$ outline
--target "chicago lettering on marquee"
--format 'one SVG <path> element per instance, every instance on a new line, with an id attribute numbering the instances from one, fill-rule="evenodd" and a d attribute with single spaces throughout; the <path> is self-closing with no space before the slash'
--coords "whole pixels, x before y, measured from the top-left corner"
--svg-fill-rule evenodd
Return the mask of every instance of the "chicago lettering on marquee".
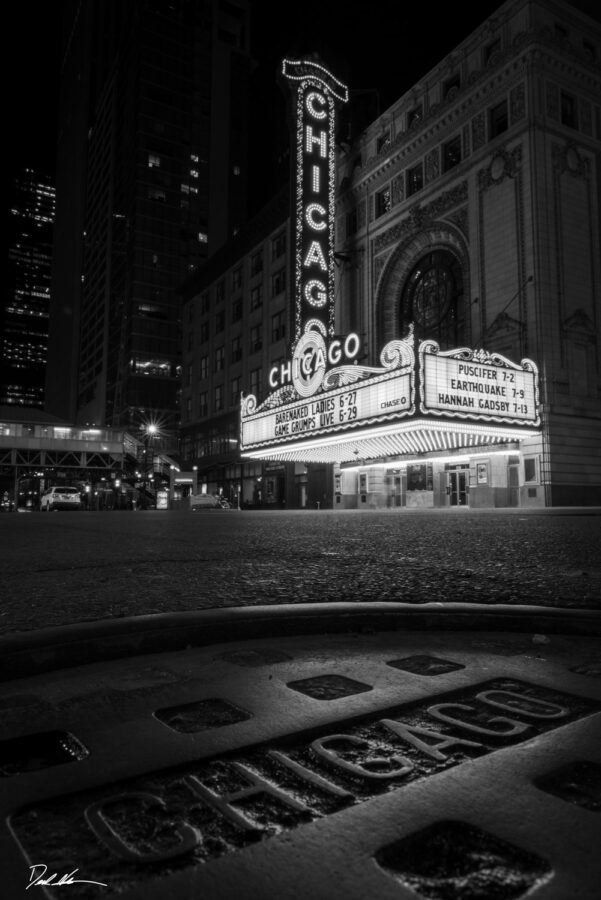
<path id="1" fill-rule="evenodd" d="M 348 101 L 348 88 L 321 65 L 311 60 L 283 60 L 282 73 L 295 91 L 296 105 L 296 123 L 295 170 L 296 186 L 295 235 L 295 301 L 294 342 L 298 341 L 309 323 L 313 329 L 318 322 L 324 325 L 326 336 L 334 336 L 334 202 L 335 180 L 335 132 L 336 104 Z"/>

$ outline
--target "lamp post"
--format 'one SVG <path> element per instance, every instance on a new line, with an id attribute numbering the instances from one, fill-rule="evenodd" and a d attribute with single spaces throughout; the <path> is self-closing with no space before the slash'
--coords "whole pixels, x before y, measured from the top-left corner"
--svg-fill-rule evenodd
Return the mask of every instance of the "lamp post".
<path id="1" fill-rule="evenodd" d="M 144 478 L 143 482 L 144 488 L 144 504 L 146 507 L 147 501 L 147 489 L 149 478 L 149 471 L 153 471 L 152 441 L 157 433 L 157 425 L 150 423 L 144 427 Z M 149 451 L 150 453 L 150 463 L 149 460 Z"/>

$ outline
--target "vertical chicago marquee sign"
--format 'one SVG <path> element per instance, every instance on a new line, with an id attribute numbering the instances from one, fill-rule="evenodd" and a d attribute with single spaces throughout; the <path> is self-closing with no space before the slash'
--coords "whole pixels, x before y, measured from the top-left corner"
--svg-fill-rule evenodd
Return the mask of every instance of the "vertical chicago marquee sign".
<path id="1" fill-rule="evenodd" d="M 296 108 L 295 174 L 295 297 L 294 342 L 301 340 L 306 324 L 319 331 L 325 330 L 330 338 L 334 333 L 334 235 L 335 165 L 335 139 L 336 105 L 348 101 L 348 88 L 321 65 L 314 61 L 284 59 L 281 72 L 295 92 Z"/>

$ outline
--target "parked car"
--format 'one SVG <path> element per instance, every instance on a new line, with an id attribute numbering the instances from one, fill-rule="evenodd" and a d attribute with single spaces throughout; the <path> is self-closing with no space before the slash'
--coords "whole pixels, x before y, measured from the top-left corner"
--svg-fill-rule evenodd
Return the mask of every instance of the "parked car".
<path id="1" fill-rule="evenodd" d="M 54 486 L 45 491 L 41 496 L 40 501 L 40 511 L 46 511 L 57 510 L 61 509 L 66 510 L 70 509 L 74 510 L 78 510 L 82 508 L 81 494 L 78 488 L 73 486 Z"/>
<path id="2" fill-rule="evenodd" d="M 190 497 L 190 507 L 192 510 L 199 509 L 211 509 L 230 508 L 230 504 L 221 497 L 210 494 L 197 494 Z"/>

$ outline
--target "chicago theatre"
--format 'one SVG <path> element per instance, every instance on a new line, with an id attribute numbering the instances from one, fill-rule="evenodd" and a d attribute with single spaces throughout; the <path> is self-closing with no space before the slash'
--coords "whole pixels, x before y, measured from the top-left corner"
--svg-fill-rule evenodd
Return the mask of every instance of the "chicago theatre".
<path id="1" fill-rule="evenodd" d="M 187 288 L 188 378 L 183 390 L 182 449 L 208 490 L 237 494 L 241 504 L 346 509 L 601 505 L 601 419 L 599 346 L 601 307 L 601 27 L 566 3 L 509 0 L 354 140 L 340 143 L 336 122 L 349 98 L 349 88 L 317 58 L 283 59 L 282 77 L 290 96 L 292 183 L 287 205 L 273 206 L 236 246 L 216 257 Z M 216 369 L 212 361 L 219 348 L 202 322 L 234 306 L 240 293 L 239 318 L 226 331 L 242 352 Z M 199 390 L 204 398 L 204 419 L 193 406 Z M 230 396 L 218 412 L 209 403 Z M 286 252 L 278 258 L 273 248 L 286 242 Z"/>

